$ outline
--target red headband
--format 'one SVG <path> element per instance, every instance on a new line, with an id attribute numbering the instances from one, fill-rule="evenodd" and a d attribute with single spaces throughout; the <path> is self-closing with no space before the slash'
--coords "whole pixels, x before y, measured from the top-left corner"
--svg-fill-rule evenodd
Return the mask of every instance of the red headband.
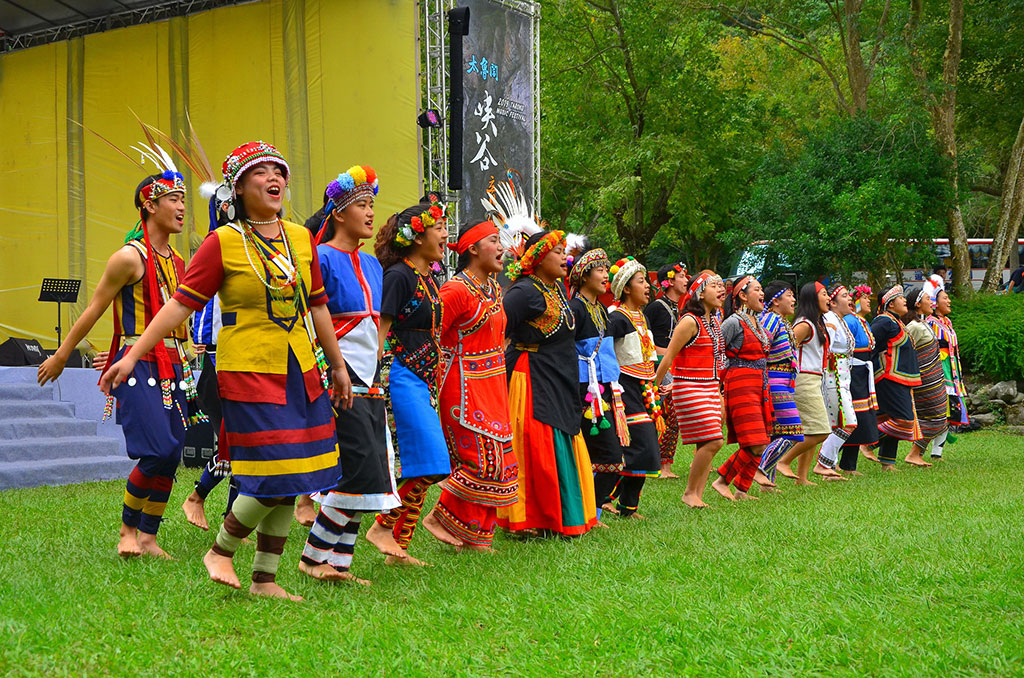
<path id="1" fill-rule="evenodd" d="M 815 286 L 816 292 L 819 292 L 827 289 L 821 282 L 815 281 Z"/>
<path id="2" fill-rule="evenodd" d="M 756 279 L 752 275 L 747 275 L 742 278 L 735 284 L 733 288 L 732 295 L 734 298 L 744 289 L 752 282 Z"/>
<path id="3" fill-rule="evenodd" d="M 489 221 L 484 221 L 474 226 L 461 235 L 456 243 L 448 243 L 448 248 L 460 255 L 466 252 L 470 246 L 478 242 L 484 238 L 498 233 L 499 231 L 493 222 Z"/>

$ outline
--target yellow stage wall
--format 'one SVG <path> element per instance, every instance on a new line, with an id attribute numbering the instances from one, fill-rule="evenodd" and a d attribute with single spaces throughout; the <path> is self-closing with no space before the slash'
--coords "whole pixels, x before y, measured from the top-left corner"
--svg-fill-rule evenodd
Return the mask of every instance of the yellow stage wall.
<path id="1" fill-rule="evenodd" d="M 36 302 L 41 277 L 80 277 L 85 283 L 77 304 L 63 311 L 64 335 L 87 304 L 110 255 L 137 220 L 132 191 L 145 174 L 124 159 L 97 138 L 69 121 L 79 121 L 125 150 L 143 137 L 131 109 L 143 120 L 175 136 L 186 127 L 186 109 L 215 170 L 235 145 L 258 138 L 275 144 L 289 161 L 292 171 L 287 217 L 300 223 L 320 206 L 326 182 L 355 163 L 375 167 L 382 183 L 376 211 L 379 225 L 393 212 L 415 202 L 420 193 L 419 164 L 416 6 L 414 0 L 266 0 L 33 48 L 0 56 L 0 336 L 36 337 L 47 347 L 55 346 L 56 304 Z M 187 230 L 172 243 L 187 258 L 208 231 L 207 209 L 198 194 L 199 181 L 179 165 L 191 187 Z M 89 335 L 92 344 L 106 348 L 111 336 L 110 310 Z"/>

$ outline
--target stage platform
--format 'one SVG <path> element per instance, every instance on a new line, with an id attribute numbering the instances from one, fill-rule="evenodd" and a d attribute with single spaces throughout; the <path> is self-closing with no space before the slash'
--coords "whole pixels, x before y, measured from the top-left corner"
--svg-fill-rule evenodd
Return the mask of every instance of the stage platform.
<path id="1" fill-rule="evenodd" d="M 67 368 L 56 383 L 41 387 L 36 384 L 37 366 L 24 367 L 0 367 L 0 490 L 125 478 L 135 464 L 127 457 L 121 427 L 113 421 L 101 422 L 105 398 L 96 385 L 100 374 L 93 369 Z"/>

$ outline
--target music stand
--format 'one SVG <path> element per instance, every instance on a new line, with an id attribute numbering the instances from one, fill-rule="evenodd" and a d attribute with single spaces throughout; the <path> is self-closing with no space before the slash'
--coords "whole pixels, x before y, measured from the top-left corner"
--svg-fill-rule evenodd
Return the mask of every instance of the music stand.
<path id="1" fill-rule="evenodd" d="M 43 278 L 38 301 L 57 302 L 57 324 L 55 328 L 57 335 L 57 344 L 59 349 L 62 340 L 61 321 L 61 303 L 75 303 L 78 299 L 81 280 L 75 279 Z"/>

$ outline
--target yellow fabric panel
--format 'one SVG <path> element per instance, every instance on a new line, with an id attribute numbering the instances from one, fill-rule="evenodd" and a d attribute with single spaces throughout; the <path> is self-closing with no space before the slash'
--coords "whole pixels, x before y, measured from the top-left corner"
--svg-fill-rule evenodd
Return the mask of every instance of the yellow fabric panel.
<path id="1" fill-rule="evenodd" d="M 226 153 L 245 141 L 263 139 L 278 146 L 293 168 L 287 217 L 300 223 L 321 204 L 325 183 L 353 164 L 371 164 L 381 180 L 377 222 L 415 201 L 420 193 L 417 105 L 416 6 L 414 0 L 267 0 L 204 12 L 173 20 L 126 28 L 0 56 L 0 212 L 0 240 L 4 251 L 0 275 L 0 339 L 13 335 L 37 338 L 53 348 L 55 305 L 36 302 L 41 277 L 84 275 L 83 291 L 76 309 L 65 308 L 64 336 L 91 296 L 107 260 L 139 217 L 132 204 L 134 187 L 153 167 L 138 168 L 93 135 L 68 124 L 67 117 L 78 119 L 125 151 L 143 137 L 131 111 L 179 139 L 186 109 L 217 175 Z M 197 193 L 201 179 L 181 168 L 191 188 L 185 234 L 171 241 L 187 259 L 208 230 L 207 207 Z M 110 310 L 87 336 L 94 345 L 107 347 L 113 323 Z"/>

